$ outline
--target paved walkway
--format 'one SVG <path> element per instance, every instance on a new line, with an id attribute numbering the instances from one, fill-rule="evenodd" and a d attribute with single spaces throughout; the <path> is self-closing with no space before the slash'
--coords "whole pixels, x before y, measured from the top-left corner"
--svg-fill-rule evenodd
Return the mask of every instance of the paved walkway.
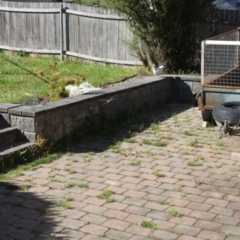
<path id="1" fill-rule="evenodd" d="M 78 145 L 73 152 L 65 155 L 50 164 L 42 165 L 35 169 L 19 172 L 15 182 L 10 185 L 0 188 L 0 240 L 17 239 L 47 239 L 72 239 L 95 240 L 99 239 L 140 240 L 152 239 L 171 240 L 193 240 L 200 239 L 223 240 L 240 240 L 240 158 L 232 153 L 240 151 L 240 136 L 229 137 L 219 140 L 216 127 L 202 128 L 202 122 L 199 111 L 188 105 L 182 105 L 170 104 L 150 113 L 147 121 L 137 125 L 132 125 L 130 129 L 122 128 L 121 133 L 122 142 L 117 136 L 115 144 L 111 139 L 99 137 L 97 141 Z M 129 132 L 135 133 L 132 138 L 125 138 Z"/>

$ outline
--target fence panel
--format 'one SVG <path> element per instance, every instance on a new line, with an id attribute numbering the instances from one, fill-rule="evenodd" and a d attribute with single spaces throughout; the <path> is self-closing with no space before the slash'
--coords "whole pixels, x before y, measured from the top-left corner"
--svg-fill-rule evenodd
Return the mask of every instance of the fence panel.
<path id="1" fill-rule="evenodd" d="M 118 16 L 111 11 L 96 7 L 89 7 L 81 5 L 68 3 L 63 3 L 63 7 L 67 9 L 64 15 L 63 28 L 64 51 L 67 55 L 76 56 L 97 61 L 126 64 L 141 64 L 137 57 L 133 56 L 129 51 L 126 43 L 132 40 L 132 35 L 127 23 L 124 19 Z M 12 2 L 0 0 L 0 48 L 7 49 L 47 53 L 55 53 L 60 54 L 61 50 L 60 19 L 60 9 L 61 3 L 55 2 Z M 199 41 L 237 28 L 240 22 L 240 11 L 220 10 L 214 9 L 209 12 L 208 23 L 205 19 L 197 25 Z"/>

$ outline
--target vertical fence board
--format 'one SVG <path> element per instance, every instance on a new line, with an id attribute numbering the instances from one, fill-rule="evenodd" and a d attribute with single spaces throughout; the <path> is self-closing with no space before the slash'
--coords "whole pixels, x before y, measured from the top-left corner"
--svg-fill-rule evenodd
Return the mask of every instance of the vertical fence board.
<path id="1" fill-rule="evenodd" d="M 91 17 L 72 14 L 68 13 L 64 14 L 64 49 L 71 52 L 90 56 L 101 59 L 110 59 L 124 61 L 140 61 L 130 53 L 126 43 L 132 39 L 132 34 L 126 22 L 118 19 L 104 19 L 100 15 L 116 15 L 111 11 L 95 7 L 89 7 L 76 4 L 63 3 L 63 6 L 73 10 L 89 13 L 100 14 L 98 17 L 91 16 Z M 38 13 L 14 12 L 0 11 L 0 45 L 5 47 L 51 50 L 60 51 L 60 30 L 59 13 L 48 13 L 46 12 Z M 199 33 L 198 34 L 200 40 L 234 29 L 239 26 L 240 18 L 240 11 L 228 10 L 221 10 L 215 9 L 210 12 L 209 22 L 204 21 L 198 24 Z M 45 9 L 60 9 L 60 3 L 56 2 L 49 3 L 45 2 L 12 2 L 0 0 L 0 6 L 18 8 Z M 216 21 L 214 27 L 218 30 L 213 33 L 213 24 L 212 20 Z"/>

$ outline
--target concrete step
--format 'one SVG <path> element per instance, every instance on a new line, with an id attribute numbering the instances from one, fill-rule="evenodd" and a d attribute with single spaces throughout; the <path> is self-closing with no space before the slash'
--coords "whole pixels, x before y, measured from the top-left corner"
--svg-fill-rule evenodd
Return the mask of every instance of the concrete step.
<path id="1" fill-rule="evenodd" d="M 17 140 L 17 136 L 19 129 L 18 131 L 17 127 L 5 127 L 0 129 L 0 145 L 3 145 L 8 144 Z"/>
<path id="2" fill-rule="evenodd" d="M 23 151 L 30 147 L 34 145 L 34 143 L 28 142 L 13 142 L 8 144 L 2 145 L 0 145 L 0 160 L 2 160 L 6 157 L 10 155 L 11 155 L 11 158 L 15 154 L 21 151 Z"/>

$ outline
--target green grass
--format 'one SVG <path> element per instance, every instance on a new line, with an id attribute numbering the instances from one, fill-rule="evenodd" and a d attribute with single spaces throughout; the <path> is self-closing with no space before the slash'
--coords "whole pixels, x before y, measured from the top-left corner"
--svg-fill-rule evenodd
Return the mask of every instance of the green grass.
<path id="1" fill-rule="evenodd" d="M 140 160 L 135 160 L 129 163 L 131 164 L 128 165 L 135 166 L 139 166 L 141 162 Z"/>
<path id="2" fill-rule="evenodd" d="M 192 162 L 187 162 L 188 167 L 189 166 L 194 166 L 192 167 L 197 166 L 202 166 L 202 163 L 201 163 L 197 161 L 190 161 Z"/>
<path id="3" fill-rule="evenodd" d="M 108 83 L 113 83 L 122 79 L 136 74 L 137 70 L 136 68 L 123 68 L 123 67 L 92 65 L 83 63 L 79 61 L 63 62 L 51 57 L 45 58 L 35 57 L 37 58 L 14 56 L 8 56 L 3 53 L 0 53 L 0 102 L 6 103 L 19 102 L 25 102 L 29 97 L 29 95 L 40 97 L 44 96 L 50 92 L 50 85 L 46 82 L 51 78 L 52 74 L 50 67 L 54 62 L 57 62 L 56 72 L 59 74 L 60 78 L 69 79 L 73 79 L 80 75 L 84 75 L 87 81 L 94 86 L 101 86 Z M 40 71 L 43 75 L 39 76 Z"/>
<path id="4" fill-rule="evenodd" d="M 141 223 L 141 227 L 146 228 L 148 228 L 156 230 L 157 228 L 157 227 L 154 223 L 147 221 L 142 221 Z"/>
<path id="5" fill-rule="evenodd" d="M 159 178 L 161 177 L 165 177 L 165 174 L 158 172 L 157 171 L 154 175 Z"/>
<path id="6" fill-rule="evenodd" d="M 106 7 L 107 5 L 107 1 L 105 0 L 74 0 L 74 3 L 83 5 L 88 6 L 95 6 Z"/>
<path id="7" fill-rule="evenodd" d="M 78 187 L 81 188 L 87 188 L 88 190 L 89 186 L 90 185 L 86 184 L 82 183 L 84 184 L 78 184 Z"/>
<path id="8" fill-rule="evenodd" d="M 113 202 L 114 200 L 114 199 L 109 197 L 113 194 L 115 193 L 111 190 L 107 189 L 106 189 L 102 191 L 102 193 L 97 196 L 99 199 L 106 199 L 107 202 Z"/>
<path id="9" fill-rule="evenodd" d="M 160 200 L 159 203 L 161 205 L 168 205 L 168 202 L 165 200 Z"/>
<path id="10" fill-rule="evenodd" d="M 170 216 L 175 217 L 181 217 L 184 215 L 182 213 L 178 211 L 173 209 L 174 210 L 171 210 L 168 212 Z"/>

